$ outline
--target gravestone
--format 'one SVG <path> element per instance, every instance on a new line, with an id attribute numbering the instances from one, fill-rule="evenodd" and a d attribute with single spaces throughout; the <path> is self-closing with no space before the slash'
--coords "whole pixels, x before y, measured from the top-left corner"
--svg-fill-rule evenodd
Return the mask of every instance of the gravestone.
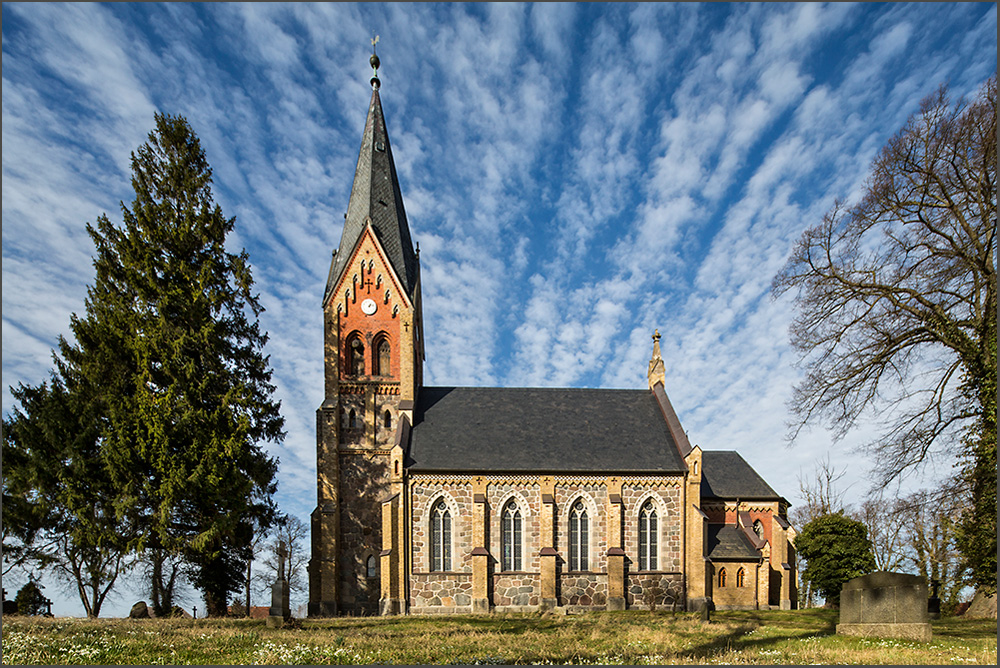
<path id="1" fill-rule="evenodd" d="M 287 551 L 283 540 L 278 543 L 278 575 L 277 580 L 272 586 L 272 598 L 267 623 L 268 627 L 280 627 L 291 618 L 289 595 L 289 584 L 285 572 L 285 562 Z"/>
<path id="2" fill-rule="evenodd" d="M 134 619 L 146 619 L 150 618 L 150 615 L 148 607 L 145 601 L 139 601 L 132 606 L 129 614 L 129 618 Z"/>
<path id="3" fill-rule="evenodd" d="M 924 641 L 931 640 L 931 626 L 928 620 L 928 595 L 926 581 L 921 576 L 881 571 L 849 580 L 842 588 L 840 602 L 840 622 L 837 626 L 837 634 L 872 637 L 903 638 Z"/>
<path id="4" fill-rule="evenodd" d="M 931 580 L 931 594 L 928 600 L 928 615 L 930 619 L 940 619 L 940 600 L 938 592 L 939 592 L 940 582 L 937 580 Z"/>

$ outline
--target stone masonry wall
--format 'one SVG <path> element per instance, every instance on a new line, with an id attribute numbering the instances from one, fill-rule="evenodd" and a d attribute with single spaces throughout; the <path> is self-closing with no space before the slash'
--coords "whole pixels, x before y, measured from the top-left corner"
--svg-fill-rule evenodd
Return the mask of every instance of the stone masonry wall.
<path id="1" fill-rule="evenodd" d="M 388 462 L 385 456 L 359 452 L 358 454 L 341 452 L 340 457 L 341 486 L 340 501 L 341 534 L 338 564 L 340 587 L 340 604 L 344 612 L 367 613 L 376 613 L 380 594 L 378 579 L 367 579 L 367 556 L 378 556 L 382 549 L 381 522 L 381 504 L 388 489 Z"/>
<path id="2" fill-rule="evenodd" d="M 679 573 L 666 574 L 648 573 L 628 573 L 627 578 L 626 595 L 627 605 L 632 608 L 643 609 L 648 609 L 650 604 L 651 595 L 657 609 L 684 609 L 684 597 L 683 576 Z"/>
<path id="3" fill-rule="evenodd" d="M 416 476 L 411 478 L 408 488 L 411 516 L 411 569 L 409 594 L 411 612 L 445 612 L 471 605 L 473 520 L 473 476 Z M 489 479 L 486 484 L 485 541 L 489 553 L 488 590 L 491 605 L 501 610 L 541 604 L 541 547 L 548 542 L 541 535 L 541 484 L 535 476 L 514 476 Z M 608 495 L 606 481 L 585 476 L 553 476 L 555 545 L 560 556 L 557 568 L 557 596 L 560 605 L 601 608 L 607 605 Z M 645 605 L 644 592 L 657 581 L 665 594 L 682 595 L 681 488 L 678 479 L 628 479 L 622 482 L 623 544 L 627 555 L 627 568 L 634 568 L 638 547 L 637 506 L 652 494 L 657 502 L 659 539 L 658 570 L 646 573 L 627 573 L 626 598 L 628 605 Z M 452 513 L 452 569 L 445 573 L 430 573 L 430 510 L 439 498 L 445 498 Z M 501 519 L 504 505 L 513 497 L 521 509 L 523 546 L 521 571 L 501 572 Z M 579 498 L 584 500 L 588 513 L 590 544 L 586 571 L 567 572 L 569 514 L 571 505 Z"/>
<path id="4" fill-rule="evenodd" d="M 604 607 L 607 602 L 607 573 L 586 573 L 574 572 L 560 574 L 560 604 L 565 606 Z"/>
<path id="5" fill-rule="evenodd" d="M 412 526 L 412 540 L 411 544 L 412 566 L 413 573 L 427 573 L 431 570 L 430 537 L 430 512 L 434 503 L 443 496 L 449 504 L 452 524 L 452 572 L 471 573 L 472 529 L 471 525 L 472 507 L 472 489 L 470 483 L 449 481 L 417 481 L 410 487 L 410 495 Z"/>
<path id="6" fill-rule="evenodd" d="M 471 574 L 465 573 L 413 573 L 410 578 L 411 608 L 439 607 L 450 608 L 471 606 L 472 584 Z"/>
<path id="7" fill-rule="evenodd" d="M 493 603 L 497 606 L 539 606 L 540 578 L 539 573 L 503 573 L 493 575 Z"/>
<path id="8" fill-rule="evenodd" d="M 683 546 L 681 505 L 682 487 L 680 478 L 655 485 L 622 483 L 622 498 L 626 516 L 624 522 L 624 548 L 634 570 L 638 570 L 638 534 L 639 530 L 638 515 L 641 506 L 651 494 L 655 496 L 654 503 L 657 509 L 657 521 L 659 537 L 657 572 L 677 573 L 681 571 L 683 562 Z"/>

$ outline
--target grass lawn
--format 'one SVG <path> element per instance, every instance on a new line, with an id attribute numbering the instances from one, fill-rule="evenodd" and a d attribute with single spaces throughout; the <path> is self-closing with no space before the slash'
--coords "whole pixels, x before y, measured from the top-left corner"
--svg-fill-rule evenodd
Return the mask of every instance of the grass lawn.
<path id="1" fill-rule="evenodd" d="M 269 629 L 262 620 L 227 619 L 169 620 L 4 618 L 2 629 L 3 664 L 573 664 L 995 664 L 997 659 L 997 620 L 966 620 L 950 618 L 934 622 L 932 642 L 864 639 L 834 635 L 838 612 L 813 608 L 805 611 L 715 612 L 707 625 L 690 613 L 633 611 L 560 616 L 553 613 L 481 616 L 346 618 L 294 621 L 280 629 Z"/>

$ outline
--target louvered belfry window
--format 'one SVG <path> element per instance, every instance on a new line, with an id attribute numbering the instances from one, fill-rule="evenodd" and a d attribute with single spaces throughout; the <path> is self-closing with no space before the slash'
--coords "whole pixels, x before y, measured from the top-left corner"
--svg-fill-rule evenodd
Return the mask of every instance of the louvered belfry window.
<path id="1" fill-rule="evenodd" d="M 451 516 L 446 504 L 442 499 L 435 506 L 432 512 L 431 529 L 431 571 L 451 571 Z"/>
<path id="2" fill-rule="evenodd" d="M 639 523 L 639 570 L 657 570 L 658 555 L 657 524 L 657 516 L 655 508 L 650 500 L 640 510 Z"/>
<path id="3" fill-rule="evenodd" d="M 586 509 L 582 501 L 577 500 L 571 508 L 569 530 L 569 567 L 570 571 L 584 571 L 589 570 L 589 522 Z"/>
<path id="4" fill-rule="evenodd" d="M 502 571 L 522 571 L 522 517 L 521 512 L 515 501 L 511 500 L 504 508 L 502 516 Z"/>

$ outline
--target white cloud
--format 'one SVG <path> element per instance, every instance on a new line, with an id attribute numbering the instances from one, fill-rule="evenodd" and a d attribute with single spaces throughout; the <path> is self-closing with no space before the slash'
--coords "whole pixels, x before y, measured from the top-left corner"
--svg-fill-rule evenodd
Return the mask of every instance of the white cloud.
<path id="1" fill-rule="evenodd" d="M 670 396 L 693 440 L 707 448 L 738 448 L 776 490 L 797 502 L 797 475 L 824 455 L 864 441 L 870 429 L 836 448 L 821 428 L 807 434 L 790 450 L 781 445 L 789 390 L 799 376 L 785 331 L 794 313 L 789 299 L 770 300 L 769 283 L 797 236 L 820 217 L 834 199 L 858 194 L 872 156 L 925 95 L 946 79 L 968 94 L 996 67 L 996 6 L 845 5 L 547 4 L 288 4 L 4 6 L 3 75 L 3 376 L 5 385 L 44 380 L 57 333 L 68 333 L 69 313 L 81 312 L 93 249 L 82 225 L 104 211 L 116 222 L 118 199 L 130 200 L 128 153 L 146 138 L 155 108 L 188 117 L 214 166 L 216 200 L 237 222 L 231 248 L 247 247 L 253 266 L 288 438 L 270 451 L 281 458 L 279 504 L 304 518 L 315 502 L 314 411 L 322 399 L 321 298 L 332 249 L 338 244 L 369 98 L 369 38 L 379 32 L 381 94 L 413 237 L 420 242 L 428 384 L 644 386 L 653 329 L 660 328 Z M 851 477 L 862 480 L 865 458 L 852 456 Z M 3 409 L 13 404 L 5 386 Z"/>

